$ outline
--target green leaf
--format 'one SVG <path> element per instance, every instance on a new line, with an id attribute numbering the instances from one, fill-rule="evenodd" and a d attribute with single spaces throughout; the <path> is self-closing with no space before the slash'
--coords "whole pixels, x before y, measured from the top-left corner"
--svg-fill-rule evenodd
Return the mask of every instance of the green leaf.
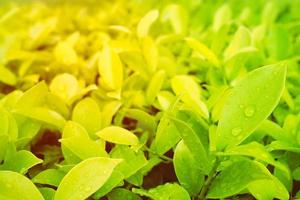
<path id="1" fill-rule="evenodd" d="M 44 200 L 43 196 L 41 194 L 35 186 L 29 179 L 22 175 L 18 173 L 9 171 L 0 171 L 0 199 L 11 200 L 17 200 L 15 199 L 22 200 Z"/>
<path id="2" fill-rule="evenodd" d="M 66 122 L 66 121 L 60 114 L 55 111 L 45 107 L 31 107 L 33 108 L 24 107 L 23 109 L 19 109 L 14 111 L 15 113 L 29 117 L 33 119 L 38 120 L 43 122 L 54 126 L 61 130 L 62 130 Z"/>
<path id="3" fill-rule="evenodd" d="M 48 88 L 45 82 L 43 81 L 40 82 L 28 90 L 20 97 L 15 106 L 15 109 L 20 109 L 32 107 L 42 106 L 45 101 L 46 96 L 48 92 Z"/>
<path id="4" fill-rule="evenodd" d="M 42 184 L 49 185 L 53 186 L 58 187 L 59 184 L 65 175 L 65 173 L 59 170 L 55 169 L 46 169 L 38 174 L 32 178 L 32 182 L 38 184 Z"/>
<path id="5" fill-rule="evenodd" d="M 6 152 L 9 141 L 9 139 L 7 135 L 0 135 L 0 161 L 2 161 L 4 159 Z"/>
<path id="6" fill-rule="evenodd" d="M 293 171 L 292 176 L 293 174 L 293 179 L 296 179 L 294 180 L 299 181 L 300 179 L 300 167 L 298 167 L 294 170 Z"/>
<path id="7" fill-rule="evenodd" d="M 254 181 L 248 185 L 248 189 L 251 194 L 257 199 L 264 200 L 275 199 L 273 198 L 284 200 L 288 200 L 289 198 L 289 194 L 284 185 L 278 180 L 270 174 L 272 177 L 272 179 L 270 180 L 265 180 L 267 179 Z"/>
<path id="8" fill-rule="evenodd" d="M 188 148 L 186 146 L 183 141 L 180 141 L 177 146 L 174 152 L 173 163 L 174 164 L 175 172 L 180 184 L 188 191 L 191 196 L 195 196 L 199 193 L 201 188 L 202 188 L 204 181 L 204 177 L 203 173 L 199 169 L 195 160 L 192 154 Z"/>
<path id="9" fill-rule="evenodd" d="M 232 16 L 231 10 L 228 4 L 223 4 L 215 13 L 212 28 L 216 33 L 218 31 L 226 24 L 231 20 L 231 14 Z"/>
<path id="10" fill-rule="evenodd" d="M 229 197 L 233 195 L 237 194 L 243 190 L 243 189 L 247 188 L 250 183 L 257 180 L 269 179 L 269 176 L 262 169 L 260 165 L 256 162 L 248 160 L 243 160 L 235 162 L 226 168 L 215 178 L 210 187 L 207 197 L 216 199 Z"/>
<path id="11" fill-rule="evenodd" d="M 138 127 L 140 127 L 149 131 L 152 133 L 154 133 L 156 129 L 156 122 L 154 117 L 146 112 L 142 110 L 136 109 L 124 109 L 125 116 L 130 117 L 128 118 L 134 119 L 138 121 Z"/>
<path id="12" fill-rule="evenodd" d="M 256 142 L 252 142 L 247 144 L 236 146 L 226 150 L 224 153 L 219 153 L 219 155 L 231 156 L 236 155 L 240 155 L 253 157 L 259 160 L 267 163 L 277 167 L 285 172 L 285 173 L 289 178 L 289 172 L 284 165 L 279 162 L 275 161 L 275 160 L 272 156 L 262 144 Z"/>
<path id="13" fill-rule="evenodd" d="M 95 158 L 90 158 L 83 161 L 78 164 L 69 171 L 63 179 L 59 185 L 55 195 L 55 200 L 60 200 L 64 199 L 73 200 L 80 200 L 84 199 L 88 197 L 99 189 L 108 179 L 111 175 L 114 169 L 121 161 L 120 159 L 114 159 L 97 157 Z"/>
<path id="14" fill-rule="evenodd" d="M 39 122 L 30 118 L 25 117 L 20 115 L 16 116 L 15 117 L 18 125 L 18 129 L 19 139 L 23 138 L 27 138 L 31 140 L 33 138 L 36 136 L 41 128 L 42 124 Z"/>
<path id="15" fill-rule="evenodd" d="M 8 136 L 10 140 L 14 141 L 17 140 L 18 136 L 18 127 L 15 119 L 12 114 L 5 109 L 1 107 L 0 108 L 0 135 L 6 135 Z"/>
<path id="16" fill-rule="evenodd" d="M 74 137 L 78 136 L 79 137 L 86 137 L 88 138 L 89 136 L 87 132 L 84 127 L 79 124 L 79 123 L 72 121 L 67 121 L 65 125 L 63 131 L 62 138 Z"/>
<path id="17" fill-rule="evenodd" d="M 147 164 L 147 161 L 145 157 L 144 152 L 140 151 L 136 152 L 129 147 L 127 146 L 118 145 L 120 146 L 115 147 L 110 154 L 112 158 L 121 159 L 125 161 L 116 167 L 116 170 L 120 171 L 123 175 L 124 175 L 125 179 L 133 175 L 139 170 Z"/>
<path id="18" fill-rule="evenodd" d="M 88 132 L 91 135 L 100 130 L 101 128 L 102 115 L 99 107 L 97 103 L 93 98 L 87 97 L 77 103 L 77 104 L 73 110 L 72 116 L 72 120 L 82 125 Z M 86 114 L 89 113 L 88 115 Z"/>
<path id="19" fill-rule="evenodd" d="M 230 43 L 224 53 L 225 59 L 226 60 L 230 59 L 230 58 L 243 48 L 248 47 L 251 45 L 251 36 L 249 31 L 246 27 L 242 26 L 236 31 Z"/>
<path id="20" fill-rule="evenodd" d="M 121 188 L 117 188 L 115 189 L 108 194 L 108 200 L 118 200 L 122 199 L 131 200 L 142 200 L 139 196 L 135 194 L 128 190 Z"/>
<path id="21" fill-rule="evenodd" d="M 107 141 L 118 144 L 129 145 L 135 145 L 139 144 L 139 142 L 138 137 L 131 132 L 123 128 L 115 126 L 109 126 L 111 127 L 107 127 L 96 133 L 97 136 L 106 141 Z"/>
<path id="22" fill-rule="evenodd" d="M 43 162 L 41 159 L 39 159 L 33 154 L 29 151 L 25 150 L 21 150 L 8 155 L 7 155 L 4 161 L 4 164 L 0 166 L 2 170 L 8 170 L 18 172 L 22 174 L 26 174 L 28 170 L 34 166 Z"/>
<path id="23" fill-rule="evenodd" d="M 190 197 L 187 191 L 182 187 L 177 184 L 173 184 L 167 183 L 168 184 L 158 186 L 158 187 L 151 189 L 148 191 L 141 189 L 139 189 L 133 188 L 132 192 L 139 194 L 139 195 L 148 197 L 152 199 L 153 200 L 164 200 L 168 199 L 177 200 L 190 200 Z"/>
<path id="24" fill-rule="evenodd" d="M 99 156 L 103 157 L 107 157 L 107 153 L 106 153 L 105 149 L 102 148 L 100 144 L 94 141 L 87 137 L 77 136 L 73 136 L 75 137 L 70 137 L 63 139 L 60 140 L 61 143 L 64 148 L 66 148 L 79 158 L 82 160 L 93 157 L 99 157 Z M 65 156 L 69 156 L 69 155 L 67 150 L 67 155 Z"/>
<path id="25" fill-rule="evenodd" d="M 229 146 L 237 145 L 250 135 L 271 113 L 277 105 L 282 94 L 285 83 L 286 68 L 285 64 L 280 63 L 259 68 L 251 72 L 240 82 L 233 88 L 226 101 L 222 111 L 217 130 L 217 149 L 221 150 Z"/>
<path id="26" fill-rule="evenodd" d="M 288 57 L 291 43 L 290 33 L 285 29 L 279 26 L 273 26 L 269 32 L 269 36 L 267 39 L 269 40 L 267 44 L 267 49 L 271 57 L 277 60 L 281 60 L 286 58 Z"/>
<path id="27" fill-rule="evenodd" d="M 162 155 L 164 154 L 173 147 L 177 144 L 181 137 L 174 123 L 172 123 L 168 116 L 165 113 L 164 115 L 161 119 L 159 124 L 157 130 L 154 140 L 151 145 L 151 150 L 155 152 L 160 155 Z"/>
<path id="28" fill-rule="evenodd" d="M 291 135 L 289 134 L 282 128 L 277 124 L 276 123 L 269 120 L 264 120 L 261 125 L 257 128 L 257 131 L 262 132 L 270 136 L 274 139 L 276 140 L 288 142 L 292 143 L 296 143 Z"/>
<path id="29" fill-rule="evenodd" d="M 104 196 L 108 193 L 114 188 L 118 186 L 123 185 L 123 179 L 125 178 L 123 174 L 117 169 L 115 169 L 112 173 L 108 180 L 105 183 L 101 188 L 94 193 L 93 197 L 96 199 L 98 199 Z"/>
<path id="30" fill-rule="evenodd" d="M 184 142 L 189 150 L 193 156 L 199 167 L 204 173 L 208 173 L 211 167 L 211 162 L 208 157 L 206 150 L 201 141 L 199 137 L 192 127 L 186 122 L 171 116 L 169 116 L 172 121 L 176 126 L 179 131 L 180 129 L 179 133 Z"/>
<path id="31" fill-rule="evenodd" d="M 68 163 L 77 163 L 81 161 L 80 157 L 81 153 L 79 150 L 82 146 L 80 143 L 80 145 L 76 145 L 76 142 L 81 142 L 80 139 L 80 138 L 84 138 L 85 141 L 89 141 L 87 142 L 90 143 L 90 139 L 88 134 L 86 130 L 79 124 L 75 122 L 71 121 L 68 121 L 65 125 L 63 130 L 62 139 L 73 138 L 72 141 L 68 148 L 67 146 L 62 145 L 61 149 L 65 159 Z M 79 155 L 76 155 L 76 153 L 79 153 Z M 73 146 L 72 144 L 73 142 Z"/>
<path id="32" fill-rule="evenodd" d="M 299 145 L 296 145 L 292 143 L 283 141 L 275 141 L 271 142 L 267 147 L 269 151 L 283 150 L 297 153 L 300 153 L 300 149 Z"/>
<path id="33" fill-rule="evenodd" d="M 39 190 L 43 196 L 45 200 L 53 200 L 55 195 L 55 190 L 51 188 L 43 187 L 41 188 L 39 188 Z"/>

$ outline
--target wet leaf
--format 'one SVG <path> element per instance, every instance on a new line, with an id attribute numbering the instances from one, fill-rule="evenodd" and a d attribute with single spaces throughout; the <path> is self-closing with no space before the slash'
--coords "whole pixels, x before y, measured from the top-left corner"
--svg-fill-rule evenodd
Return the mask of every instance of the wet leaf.
<path id="1" fill-rule="evenodd" d="M 282 94 L 285 82 L 286 65 L 281 63 L 281 64 L 270 65 L 256 69 L 250 73 L 240 82 L 233 88 L 226 101 L 222 111 L 217 130 L 217 148 L 221 150 L 226 147 L 236 145 L 240 143 L 252 133 L 271 113 L 277 105 Z"/>
<path id="2" fill-rule="evenodd" d="M 84 199 L 88 197 L 95 192 L 107 181 L 114 169 L 121 161 L 120 159 L 114 159 L 97 157 L 95 158 L 90 158 L 83 161 L 78 164 L 70 170 L 62 180 L 59 185 L 55 195 L 55 200 L 65 199 L 74 200 L 79 200 Z"/>
<path id="3" fill-rule="evenodd" d="M 12 200 L 18 199 L 23 200 L 44 200 L 43 196 L 41 194 L 32 182 L 26 177 L 18 173 L 9 171 L 0 171 L 0 197 L 1 199 Z"/>

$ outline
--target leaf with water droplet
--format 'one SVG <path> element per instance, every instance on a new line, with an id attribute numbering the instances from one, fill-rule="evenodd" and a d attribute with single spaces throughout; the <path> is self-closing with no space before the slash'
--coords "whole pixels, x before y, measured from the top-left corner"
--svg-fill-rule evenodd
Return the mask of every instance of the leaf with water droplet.
<path id="1" fill-rule="evenodd" d="M 250 183 L 254 181 L 259 180 L 271 179 L 271 175 L 267 169 L 260 163 L 246 159 L 244 159 L 235 162 L 227 167 L 219 174 L 217 176 L 213 181 L 210 187 L 209 191 L 207 195 L 208 198 L 219 199 L 228 197 L 237 194 L 247 187 Z"/>
<path id="2" fill-rule="evenodd" d="M 118 159 L 105 158 L 99 157 L 90 158 L 83 161 L 78 164 L 71 169 L 62 180 L 56 192 L 54 200 L 59 200 L 66 199 L 71 200 L 79 200 L 86 199 L 100 188 L 108 180 L 112 173 L 114 169 L 122 160 Z"/>
<path id="3" fill-rule="evenodd" d="M 255 108 L 252 106 L 248 106 L 244 109 L 244 113 L 246 117 L 252 117 L 255 113 Z"/>
<path id="4" fill-rule="evenodd" d="M 267 151 L 266 147 L 261 144 L 257 142 L 252 142 L 247 144 L 236 146 L 226 150 L 224 153 L 218 153 L 218 155 L 227 156 L 235 156 L 233 155 L 240 156 L 249 156 L 272 165 L 276 167 L 284 172 L 287 178 L 290 178 L 290 174 L 289 171 L 286 166 L 278 161 L 275 161 L 275 160 L 271 154 Z"/>
<path id="5" fill-rule="evenodd" d="M 15 199 L 22 200 L 44 200 L 43 196 L 41 194 L 33 183 L 26 177 L 18 173 L 10 171 L 0 171 L 0 198 L 4 200 L 17 200 Z"/>
<path id="6" fill-rule="evenodd" d="M 134 188 L 132 191 L 137 194 L 148 197 L 154 200 L 164 200 L 168 199 L 177 200 L 190 200 L 190 197 L 187 191 L 182 187 L 177 184 L 173 183 L 175 184 L 166 183 L 165 185 L 161 185 L 155 188 L 153 188 L 147 191 L 143 189 L 140 189 Z"/>
<path id="7" fill-rule="evenodd" d="M 228 97 L 225 102 L 220 118 L 217 130 L 217 149 L 221 150 L 229 146 L 238 145 L 252 133 L 272 112 L 278 103 L 283 92 L 285 83 L 286 69 L 286 63 L 279 63 L 273 65 L 265 66 L 252 71 L 232 89 Z M 237 126 L 241 129 L 238 134 L 236 130 Z M 264 98 L 266 94 L 270 97 L 268 99 Z M 245 108 L 240 108 L 240 105 L 245 105 Z M 261 90 L 258 92 L 257 88 Z"/>
<path id="8" fill-rule="evenodd" d="M 231 132 L 233 136 L 239 136 L 239 135 L 242 131 L 243 130 L 239 127 L 235 127 L 237 128 L 233 128 Z"/>
<path id="9" fill-rule="evenodd" d="M 199 193 L 202 186 L 204 182 L 204 175 L 201 171 L 197 165 L 197 163 L 194 158 L 190 151 L 186 146 L 183 141 L 180 141 L 177 146 L 174 152 L 173 161 L 175 172 L 180 184 L 189 192 L 191 196 L 195 196 Z"/>
<path id="10" fill-rule="evenodd" d="M 276 199 L 287 200 L 289 199 L 289 195 L 288 192 L 283 184 L 275 177 L 271 175 L 271 179 L 267 179 L 254 181 L 253 182 L 249 184 L 247 188 L 252 195 L 257 199 L 263 200 Z"/>

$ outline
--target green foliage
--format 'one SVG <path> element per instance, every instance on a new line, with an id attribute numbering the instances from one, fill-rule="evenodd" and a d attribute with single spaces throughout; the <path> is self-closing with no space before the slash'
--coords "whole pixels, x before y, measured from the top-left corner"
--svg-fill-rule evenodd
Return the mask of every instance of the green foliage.
<path id="1" fill-rule="evenodd" d="M 129 0 L 97 1 L 93 0 L 21 1 L 1 1 L 0 10 L 0 200 L 81 200 L 85 199 L 132 200 L 150 199 L 157 200 L 256 199 L 261 200 L 282 199 L 300 199 L 298 184 L 300 180 L 300 32 L 299 1 L 235 0 L 205 0 L 147 1 Z"/>

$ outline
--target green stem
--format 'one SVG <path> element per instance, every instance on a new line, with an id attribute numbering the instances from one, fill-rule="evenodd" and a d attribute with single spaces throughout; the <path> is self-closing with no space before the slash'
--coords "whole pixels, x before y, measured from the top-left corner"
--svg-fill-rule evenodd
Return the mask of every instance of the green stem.
<path id="1" fill-rule="evenodd" d="M 206 199 L 206 195 L 212 182 L 214 179 L 217 172 L 217 169 L 220 163 L 219 158 L 217 157 L 211 170 L 208 176 L 208 177 L 205 182 L 197 199 L 200 200 L 204 200 Z"/>
<path id="2" fill-rule="evenodd" d="M 157 156 L 163 160 L 163 162 L 169 162 L 167 163 L 172 162 L 173 162 L 173 159 L 168 157 L 164 155 L 161 155 L 153 151 L 147 147 L 145 145 L 144 149 L 145 147 L 145 150 Z"/>

